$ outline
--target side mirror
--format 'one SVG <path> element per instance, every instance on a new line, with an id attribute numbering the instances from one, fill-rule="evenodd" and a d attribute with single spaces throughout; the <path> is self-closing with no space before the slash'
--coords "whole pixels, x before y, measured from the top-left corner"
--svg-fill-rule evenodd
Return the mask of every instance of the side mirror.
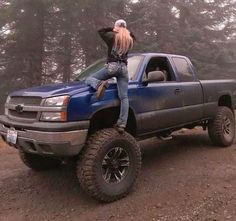
<path id="1" fill-rule="evenodd" d="M 148 83 L 157 82 L 164 81 L 165 79 L 164 73 L 161 71 L 151 71 L 153 72 L 149 72 L 147 78 L 142 82 L 144 83 Z"/>

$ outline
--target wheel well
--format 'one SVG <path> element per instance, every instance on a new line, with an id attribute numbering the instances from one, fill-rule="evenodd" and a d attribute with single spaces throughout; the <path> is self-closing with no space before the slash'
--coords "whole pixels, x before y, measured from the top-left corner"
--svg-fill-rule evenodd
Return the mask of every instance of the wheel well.
<path id="1" fill-rule="evenodd" d="M 224 106 L 228 107 L 232 110 L 233 110 L 232 105 L 231 97 L 228 95 L 224 95 L 220 97 L 218 102 L 218 106 Z"/>
<path id="2" fill-rule="evenodd" d="M 90 122 L 89 134 L 93 134 L 94 133 L 98 130 L 105 128 L 113 127 L 113 126 L 116 122 L 119 116 L 120 107 L 112 107 L 110 108 L 102 109 L 94 114 L 91 119 Z M 130 107 L 129 111 L 129 115 L 127 123 L 126 130 L 128 132 L 132 135 L 135 136 L 136 134 L 136 119 L 133 111 Z"/>

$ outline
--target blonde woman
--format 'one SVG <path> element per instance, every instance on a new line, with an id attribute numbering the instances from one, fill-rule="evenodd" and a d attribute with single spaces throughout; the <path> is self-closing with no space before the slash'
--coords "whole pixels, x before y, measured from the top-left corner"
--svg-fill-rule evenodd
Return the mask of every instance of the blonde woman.
<path id="1" fill-rule="evenodd" d="M 120 102 L 120 114 L 117 123 L 115 127 L 119 132 L 123 132 L 126 126 L 127 122 L 129 109 L 128 92 L 128 77 L 127 64 L 128 54 L 129 50 L 133 47 L 134 37 L 132 33 L 127 29 L 127 23 L 122 19 L 118 19 L 115 23 L 113 28 L 104 28 L 99 30 L 98 32 L 102 39 L 104 40 L 108 47 L 107 62 L 105 71 L 98 72 L 86 79 L 86 83 L 96 90 L 97 90 L 96 98 L 100 100 L 103 96 L 105 91 L 108 86 L 108 81 L 106 80 L 115 76 L 117 80 L 117 85 Z"/>

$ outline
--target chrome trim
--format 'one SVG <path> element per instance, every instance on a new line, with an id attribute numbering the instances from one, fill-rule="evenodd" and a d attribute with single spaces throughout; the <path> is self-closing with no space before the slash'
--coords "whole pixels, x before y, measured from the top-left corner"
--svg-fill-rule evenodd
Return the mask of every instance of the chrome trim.
<path id="1" fill-rule="evenodd" d="M 64 132 L 50 132 L 30 130 L 17 130 L 16 128 L 17 136 L 17 142 L 15 146 L 19 148 L 24 148 L 26 152 L 27 151 L 33 152 L 30 149 L 29 151 L 27 143 L 28 142 L 32 143 L 35 147 L 37 147 L 34 151 L 35 153 L 40 154 L 52 154 L 65 156 L 70 155 L 76 155 L 79 153 L 86 141 L 87 136 L 88 132 L 88 129 L 84 129 Z M 6 141 L 7 132 L 8 128 L 4 126 L 4 125 L 0 123 L 0 135 L 4 136 L 4 137 Z M 40 149 L 40 145 L 44 145 L 43 144 L 47 145 L 51 148 L 51 152 L 49 153 L 45 152 L 44 150 Z M 62 145 L 64 149 L 60 151 L 60 145 Z"/>
<path id="2" fill-rule="evenodd" d="M 27 104 L 31 98 L 32 99 L 34 99 L 34 97 L 28 96 L 27 97 L 21 96 L 16 96 L 21 102 L 22 103 L 16 102 L 11 103 L 11 99 L 15 98 L 15 96 L 14 96 L 7 100 L 9 101 L 5 103 L 5 109 L 7 114 L 6 115 L 9 119 L 14 120 L 18 122 L 32 123 L 38 121 L 39 123 L 41 116 L 42 112 L 67 112 L 67 105 L 63 106 L 44 106 L 46 99 L 49 99 L 47 98 L 43 98 L 37 97 L 37 99 L 41 98 L 40 105 L 39 103 L 35 105 L 33 103 L 34 103 L 33 100 L 32 100 L 32 104 Z M 25 114 L 21 116 L 20 115 L 19 113 L 18 116 L 15 116 L 15 114 L 10 112 L 9 110 L 18 112 L 16 110 L 17 105 L 21 105 L 23 108 L 21 112 Z M 25 115 L 27 115 L 27 112 L 35 112 L 35 118 L 29 118 Z M 25 105 L 23 102 L 24 98 L 28 100 Z"/>
<path id="3" fill-rule="evenodd" d="M 9 118 L 3 115 L 0 115 L 0 128 L 2 123 L 6 128 L 8 128 L 12 126 L 16 128 L 21 128 L 20 130 L 24 129 L 28 130 L 41 131 L 56 132 L 60 132 L 78 130 L 89 129 L 90 125 L 90 121 L 89 120 L 81 121 L 60 122 L 40 122 L 26 123 L 18 122 L 10 120 Z"/>
<path id="4" fill-rule="evenodd" d="M 37 117 L 33 119 L 31 119 L 20 117 L 16 117 L 8 114 L 7 117 L 11 120 L 16 120 L 14 121 L 25 123 L 23 122 L 27 123 L 31 123 L 37 121 L 38 115 L 40 112 L 37 114 Z"/>
<path id="5" fill-rule="evenodd" d="M 30 106 L 24 105 L 23 107 L 23 111 L 30 111 L 34 112 L 32 111 L 37 112 L 41 111 L 48 112 L 53 112 L 66 111 L 67 106 L 66 108 L 66 106 L 58 107 L 52 107 L 36 106 Z M 18 104 L 6 104 L 5 107 L 12 110 L 16 110 L 15 109 Z"/>
<path id="6" fill-rule="evenodd" d="M 23 138 L 33 140 L 37 142 L 56 143 L 65 142 L 67 141 L 71 143 L 71 145 L 75 145 L 84 144 L 86 139 L 88 130 L 86 129 L 82 129 L 84 130 L 78 130 L 66 132 L 45 132 L 41 131 L 25 130 L 24 131 L 16 130 L 18 135 L 18 139 Z M 10 129 L 6 127 L 2 124 L 0 124 L 0 133 L 5 135 L 7 132 L 7 130 Z"/>

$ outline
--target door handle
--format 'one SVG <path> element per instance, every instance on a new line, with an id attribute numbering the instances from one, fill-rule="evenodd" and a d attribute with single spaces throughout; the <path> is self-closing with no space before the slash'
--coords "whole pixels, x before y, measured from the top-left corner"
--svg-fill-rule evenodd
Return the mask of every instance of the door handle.
<path id="1" fill-rule="evenodd" d="M 182 90 L 180 88 L 176 88 L 178 89 L 175 89 L 174 93 L 177 95 L 182 93 Z"/>

